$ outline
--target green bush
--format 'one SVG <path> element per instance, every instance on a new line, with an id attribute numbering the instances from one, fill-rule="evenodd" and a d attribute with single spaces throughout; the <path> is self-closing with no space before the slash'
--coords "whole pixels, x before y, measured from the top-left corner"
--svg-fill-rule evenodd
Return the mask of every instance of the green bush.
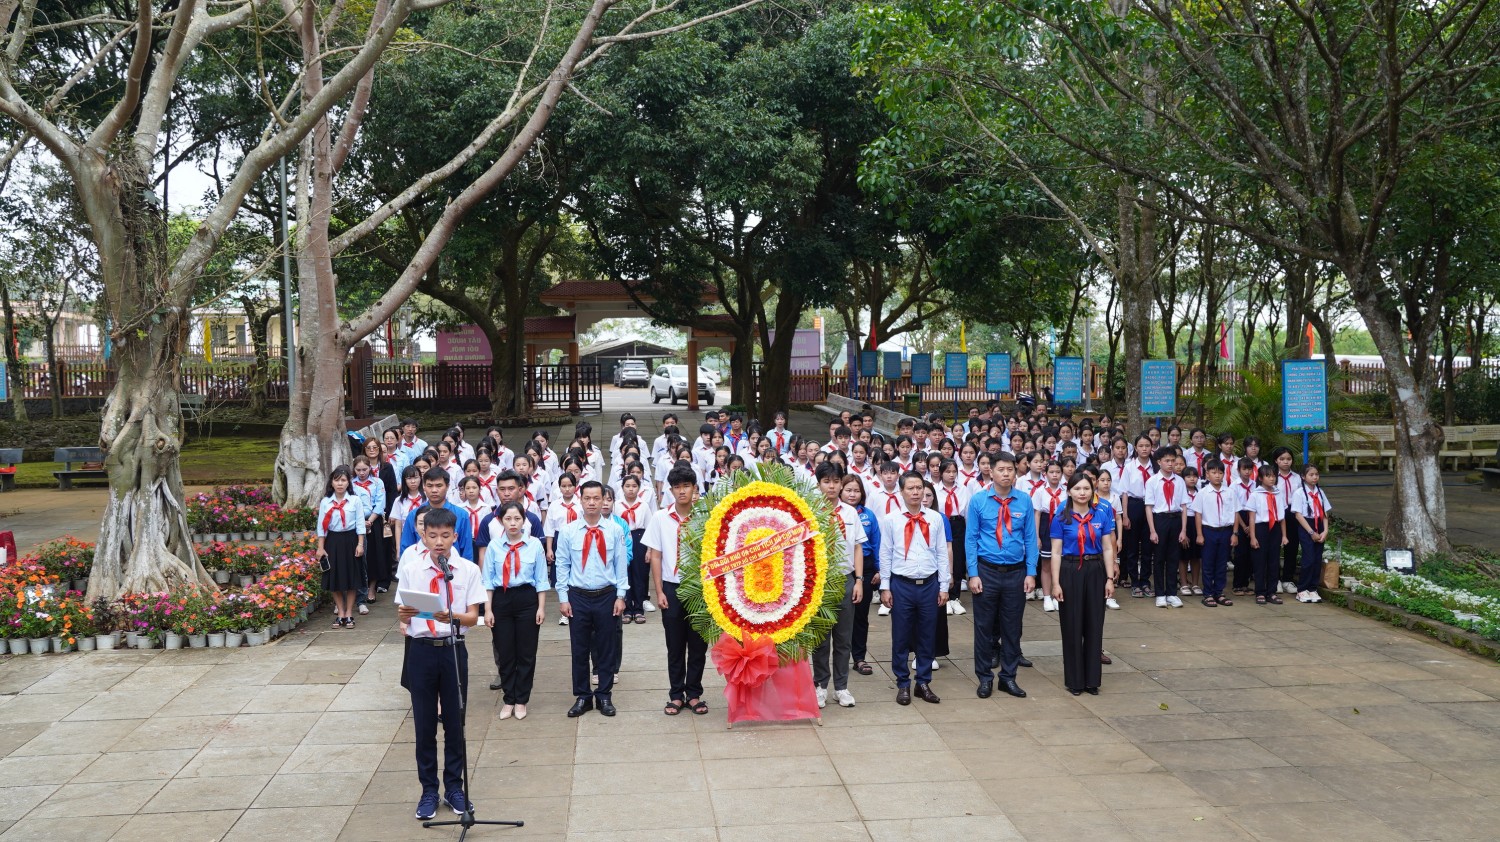
<path id="1" fill-rule="evenodd" d="M 1476 424 L 1495 423 L 1500 420 L 1500 378 L 1487 376 L 1485 370 L 1476 368 L 1465 371 L 1457 377 L 1453 391 L 1455 423 Z M 1441 418 L 1445 410 L 1445 390 L 1436 390 L 1432 398 L 1432 411 Z"/>

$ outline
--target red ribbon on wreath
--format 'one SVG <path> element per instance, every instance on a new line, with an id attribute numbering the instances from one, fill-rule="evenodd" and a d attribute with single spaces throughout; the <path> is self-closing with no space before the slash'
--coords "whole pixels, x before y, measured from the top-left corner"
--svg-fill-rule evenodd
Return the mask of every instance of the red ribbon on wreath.
<path id="1" fill-rule="evenodd" d="M 746 721 L 770 721 L 817 718 L 819 714 L 812 688 L 810 665 L 805 659 L 782 666 L 775 644 L 770 636 L 750 635 L 744 644 L 726 633 L 710 651 L 715 666 L 726 681 L 725 693 L 729 722 Z"/>
<path id="2" fill-rule="evenodd" d="M 726 695 L 731 706 L 749 706 L 753 692 L 777 671 L 780 662 L 777 650 L 770 636 L 750 635 L 744 644 L 726 633 L 712 649 L 712 658 L 716 668 L 727 682 Z"/>

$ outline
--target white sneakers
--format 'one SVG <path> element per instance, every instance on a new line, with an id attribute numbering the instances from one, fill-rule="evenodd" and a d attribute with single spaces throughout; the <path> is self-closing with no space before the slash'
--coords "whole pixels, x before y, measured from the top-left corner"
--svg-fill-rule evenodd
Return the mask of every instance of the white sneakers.
<path id="1" fill-rule="evenodd" d="M 1039 587 L 1035 589 L 1032 598 L 1035 600 L 1041 600 L 1045 597 L 1043 590 Z"/>
<path id="2" fill-rule="evenodd" d="M 1058 603 L 1052 596 L 1046 595 L 1043 599 L 1044 612 L 1054 612 L 1058 610 Z"/>
<path id="3" fill-rule="evenodd" d="M 560 617 L 558 625 L 565 626 L 569 625 L 569 621 L 567 617 Z"/>
<path id="4" fill-rule="evenodd" d="M 937 659 L 932 662 L 932 668 L 934 671 L 938 670 L 942 667 Z"/>
<path id="5" fill-rule="evenodd" d="M 361 602 L 358 606 L 357 610 L 360 615 L 367 615 L 369 612 L 368 606 Z"/>
<path id="6" fill-rule="evenodd" d="M 856 703 L 854 698 L 849 690 L 845 689 L 843 690 L 836 690 L 835 695 L 839 706 L 844 707 L 853 707 Z"/>
<path id="7" fill-rule="evenodd" d="M 826 688 L 818 687 L 816 690 L 816 698 L 818 707 L 821 709 L 826 707 L 827 697 L 827 692 Z"/>
<path id="8" fill-rule="evenodd" d="M 1168 606 L 1176 608 L 1177 607 L 1183 607 L 1184 604 L 1180 598 L 1176 596 L 1170 596 L 1166 598 Z"/>
<path id="9" fill-rule="evenodd" d="M 1106 599 L 1106 608 L 1112 610 L 1120 610 L 1121 606 L 1115 598 L 1111 597 Z"/>
<path id="10" fill-rule="evenodd" d="M 1316 592 L 1307 592 L 1299 591 L 1296 595 L 1296 601 L 1303 603 L 1317 603 L 1322 601 L 1320 595 Z"/>
<path id="11" fill-rule="evenodd" d="M 1281 588 L 1283 593 L 1293 594 L 1298 592 L 1295 583 L 1291 582 L 1282 582 Z"/>
<path id="12" fill-rule="evenodd" d="M 955 609 L 956 603 L 950 601 L 945 604 L 946 614 L 949 615 L 955 615 Z"/>
<path id="13" fill-rule="evenodd" d="M 951 613 L 958 615 L 962 615 L 967 613 L 965 607 L 959 602 L 955 600 L 948 602 L 948 604 L 952 609 Z"/>
<path id="14" fill-rule="evenodd" d="M 644 609 L 646 613 L 654 612 L 658 609 L 656 607 L 650 600 L 646 600 L 643 604 Z"/>
<path id="15" fill-rule="evenodd" d="M 890 608 L 882 604 L 877 608 L 877 616 L 889 616 L 891 612 Z"/>
<path id="16" fill-rule="evenodd" d="M 1155 603 L 1156 607 L 1160 608 L 1164 608 L 1168 607 L 1167 597 L 1163 596 L 1159 596 L 1155 598 Z"/>

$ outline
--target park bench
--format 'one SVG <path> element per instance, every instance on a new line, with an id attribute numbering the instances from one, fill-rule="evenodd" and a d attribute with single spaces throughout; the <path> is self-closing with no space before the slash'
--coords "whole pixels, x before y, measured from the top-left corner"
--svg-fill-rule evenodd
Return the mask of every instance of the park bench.
<path id="1" fill-rule="evenodd" d="M 877 405 L 871 405 L 871 411 L 876 431 L 888 436 L 893 436 L 901 419 L 909 417 L 903 413 L 884 408 Z M 855 413 L 863 412 L 867 404 L 838 394 L 828 394 L 824 404 L 818 405 L 817 409 L 833 417 L 838 417 L 839 413 L 846 410 Z M 819 431 L 826 435 L 827 431 Z M 816 434 L 812 438 L 819 438 Z"/>
<path id="2" fill-rule="evenodd" d="M 1340 440 L 1340 453 L 1345 467 L 1350 467 L 1357 472 L 1361 462 L 1372 462 L 1383 468 L 1389 463 L 1393 469 L 1395 454 L 1394 428 L 1388 425 L 1367 425 L 1355 427 L 1353 435 L 1347 440 Z"/>
<path id="3" fill-rule="evenodd" d="M 198 421 L 206 409 L 206 397 L 198 394 L 180 393 L 178 397 L 180 415 L 184 421 Z"/>
<path id="4" fill-rule="evenodd" d="M 19 448 L 0 448 L 0 463 L 4 463 L 5 467 L 0 469 L 0 491 L 12 491 L 15 487 L 15 466 L 23 461 L 23 450 Z"/>
<path id="5" fill-rule="evenodd" d="M 103 466 L 104 455 L 99 447 L 61 447 L 55 449 L 53 461 L 64 464 L 64 470 L 53 472 L 59 483 L 59 488 L 64 490 L 72 488 L 73 480 L 108 480 L 108 475 Z M 72 465 L 81 462 L 81 467 L 75 470 Z"/>

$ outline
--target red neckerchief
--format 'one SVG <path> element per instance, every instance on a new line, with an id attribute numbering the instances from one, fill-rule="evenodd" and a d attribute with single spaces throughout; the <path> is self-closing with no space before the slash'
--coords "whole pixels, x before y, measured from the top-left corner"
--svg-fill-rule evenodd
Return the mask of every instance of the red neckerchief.
<path id="1" fill-rule="evenodd" d="M 1044 489 L 1050 498 L 1048 514 L 1050 517 L 1055 515 L 1055 511 L 1060 501 L 1063 490 L 1061 487 L 1055 489 L 1049 488 Z"/>
<path id="2" fill-rule="evenodd" d="M 596 546 L 602 563 L 607 563 L 605 548 L 605 541 L 601 526 L 585 526 L 585 538 L 580 563 L 580 571 L 586 570 L 586 565 L 590 547 Z"/>
<path id="3" fill-rule="evenodd" d="M 429 592 L 434 594 L 439 593 L 440 583 L 446 583 L 447 589 L 448 603 L 451 611 L 453 596 L 453 586 L 451 581 L 447 581 L 440 568 L 432 565 L 431 570 L 433 574 L 429 584 Z M 430 632 L 435 638 L 437 634 L 435 622 L 430 619 L 426 621 Z M 427 555 L 428 551 L 424 549 L 422 555 Z"/>
<path id="4" fill-rule="evenodd" d="M 1276 511 L 1277 507 L 1276 502 L 1278 498 L 1277 491 L 1270 489 L 1266 489 L 1265 492 L 1268 497 L 1266 502 L 1268 511 L 1269 525 L 1273 530 L 1277 523 L 1277 518 Z"/>
<path id="5" fill-rule="evenodd" d="M 957 516 L 956 488 L 950 488 L 944 485 L 942 490 L 947 494 L 947 498 L 945 502 L 945 514 L 951 518 Z"/>
<path id="6" fill-rule="evenodd" d="M 507 543 L 508 549 L 502 567 L 502 587 L 508 589 L 510 580 L 512 575 L 519 575 L 520 567 L 519 549 L 525 543 L 517 544 Z"/>
<path id="7" fill-rule="evenodd" d="M 1086 542 L 1096 542 L 1096 534 L 1092 524 L 1093 510 L 1086 515 L 1079 515 L 1076 511 L 1072 512 L 1077 525 L 1077 532 L 1078 554 L 1080 558 L 1079 565 L 1081 569 L 1083 554 L 1085 556 Z"/>
<path id="8" fill-rule="evenodd" d="M 922 513 L 905 512 L 904 514 L 907 520 L 904 531 L 905 545 L 905 551 L 908 557 L 912 540 L 918 527 L 922 534 L 924 542 L 930 543 L 929 525 Z"/>
<path id="9" fill-rule="evenodd" d="M 472 537 L 477 539 L 479 532 L 479 527 L 481 519 L 480 512 L 485 508 L 481 505 L 478 509 L 466 505 L 465 508 L 469 513 L 472 530 Z"/>
<path id="10" fill-rule="evenodd" d="M 1164 478 L 1163 484 L 1163 493 L 1167 509 L 1170 513 L 1172 507 L 1175 490 L 1175 475 Z"/>
<path id="11" fill-rule="evenodd" d="M 569 502 L 563 502 L 559 504 L 567 511 L 567 516 L 566 523 L 571 523 L 577 520 L 578 516 L 574 509 L 574 504 Z"/>
<path id="12" fill-rule="evenodd" d="M 330 504 L 328 511 L 325 514 L 322 525 L 323 531 L 328 533 L 332 517 L 335 512 L 339 514 L 342 528 L 347 529 L 348 523 L 345 508 L 350 499 L 346 497 L 342 500 L 336 500 Z"/>
<path id="13" fill-rule="evenodd" d="M 639 501 L 632 505 L 628 505 L 622 502 L 621 504 L 623 513 L 622 516 L 625 521 L 633 527 L 635 523 L 636 512 L 643 503 Z"/>
<path id="14" fill-rule="evenodd" d="M 1000 507 L 997 519 L 996 535 L 997 543 L 997 548 L 1003 547 L 1003 537 L 1006 532 L 1012 531 L 1010 507 L 1013 499 L 1009 494 L 1002 498 L 997 496 L 995 498 Z"/>

